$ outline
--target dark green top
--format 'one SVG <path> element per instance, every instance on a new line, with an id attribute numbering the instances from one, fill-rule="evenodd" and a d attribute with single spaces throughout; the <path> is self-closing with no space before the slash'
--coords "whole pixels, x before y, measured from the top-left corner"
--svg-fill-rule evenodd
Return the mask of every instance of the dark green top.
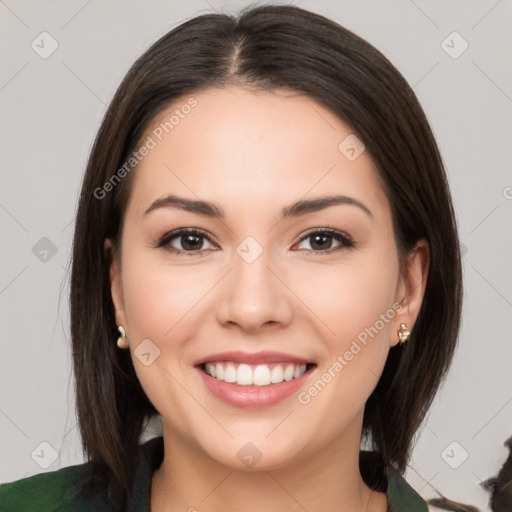
<path id="1" fill-rule="evenodd" d="M 86 495 L 82 481 L 88 462 L 32 476 L 9 483 L 0 485 L 0 512 L 113 512 L 108 504 L 104 494 L 100 493 L 92 497 Z M 140 448 L 140 456 L 133 487 L 133 500 L 127 512 L 149 512 L 151 483 L 153 473 L 162 463 L 164 453 L 163 437 L 157 437 L 142 444 Z M 428 508 L 425 502 L 392 467 L 387 467 L 382 475 L 387 484 L 387 492 L 390 512 L 427 512 Z M 375 473 L 375 467 L 364 467 L 371 465 L 371 454 L 367 451 L 360 461 L 361 473 Z"/>

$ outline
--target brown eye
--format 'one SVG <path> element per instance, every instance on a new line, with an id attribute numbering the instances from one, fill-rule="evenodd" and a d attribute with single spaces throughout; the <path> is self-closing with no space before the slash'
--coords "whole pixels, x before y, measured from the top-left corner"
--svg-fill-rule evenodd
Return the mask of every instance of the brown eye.
<path id="1" fill-rule="evenodd" d="M 205 242 L 213 245 L 210 238 L 197 229 L 180 229 L 168 233 L 162 237 L 158 243 L 157 247 L 165 247 L 169 252 L 179 254 L 188 254 L 192 255 L 201 254 L 207 250 L 203 248 Z"/>
<path id="2" fill-rule="evenodd" d="M 337 251 L 344 247 L 351 247 L 355 244 L 349 239 L 349 237 L 338 231 L 334 230 L 318 230 L 320 231 L 311 232 L 301 239 L 301 243 L 306 240 L 310 240 L 309 247 L 304 248 L 312 252 L 317 252 L 321 253 L 324 252 L 328 253 Z M 332 244 L 337 242 L 337 245 L 333 249 Z"/>
<path id="3" fill-rule="evenodd" d="M 202 237 L 192 234 L 188 234 L 184 235 L 180 235 L 178 238 L 183 248 L 183 249 L 192 251 L 200 249 L 203 244 Z"/>

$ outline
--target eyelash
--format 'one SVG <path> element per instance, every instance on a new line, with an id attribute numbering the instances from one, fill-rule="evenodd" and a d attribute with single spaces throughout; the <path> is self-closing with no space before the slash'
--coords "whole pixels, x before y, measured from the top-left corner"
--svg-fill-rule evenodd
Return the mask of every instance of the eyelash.
<path id="1" fill-rule="evenodd" d="M 311 255 L 328 254 L 333 253 L 344 248 L 352 248 L 356 245 L 346 234 L 336 230 L 327 228 L 307 232 L 300 238 L 299 243 L 315 235 L 325 235 L 336 240 L 342 244 L 342 246 L 334 249 L 329 249 L 321 251 L 307 250 Z M 213 244 L 211 238 L 203 231 L 197 228 L 181 228 L 167 233 L 160 239 L 155 247 L 158 248 L 169 246 L 170 242 L 176 238 L 188 234 L 195 234 Z M 208 250 L 185 251 L 167 247 L 166 250 L 170 253 L 180 255 L 199 256 L 203 256 Z"/>

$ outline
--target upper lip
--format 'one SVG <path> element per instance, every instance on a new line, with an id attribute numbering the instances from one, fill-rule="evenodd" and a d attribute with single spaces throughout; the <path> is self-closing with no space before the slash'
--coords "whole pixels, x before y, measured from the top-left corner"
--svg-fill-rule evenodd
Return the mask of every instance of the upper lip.
<path id="1" fill-rule="evenodd" d="M 297 356 L 292 355 L 280 352 L 268 351 L 263 351 L 252 353 L 237 351 L 229 351 L 227 352 L 217 353 L 202 358 L 194 362 L 194 366 L 198 366 L 207 363 L 226 361 L 249 364 L 260 364 L 286 362 L 298 364 L 307 364 L 312 362 Z"/>

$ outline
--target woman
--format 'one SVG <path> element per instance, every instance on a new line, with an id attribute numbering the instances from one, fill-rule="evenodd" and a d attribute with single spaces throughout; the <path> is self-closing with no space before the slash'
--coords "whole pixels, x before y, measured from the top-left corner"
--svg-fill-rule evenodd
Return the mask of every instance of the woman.
<path id="1" fill-rule="evenodd" d="M 403 479 L 413 439 L 451 362 L 459 327 L 462 294 L 460 256 L 455 218 L 442 161 L 428 122 L 409 85 L 384 56 L 362 39 L 322 16 L 291 6 L 262 6 L 243 11 L 239 17 L 206 14 L 187 21 L 157 41 L 131 68 L 110 104 L 89 158 L 76 218 L 71 285 L 71 325 L 79 423 L 87 463 L 0 486 L 1 510 L 122 510 L 159 511 L 270 510 L 347 511 L 426 510 L 426 503 Z M 151 418 L 162 418 L 162 435 L 141 444 L 141 435 Z"/>

